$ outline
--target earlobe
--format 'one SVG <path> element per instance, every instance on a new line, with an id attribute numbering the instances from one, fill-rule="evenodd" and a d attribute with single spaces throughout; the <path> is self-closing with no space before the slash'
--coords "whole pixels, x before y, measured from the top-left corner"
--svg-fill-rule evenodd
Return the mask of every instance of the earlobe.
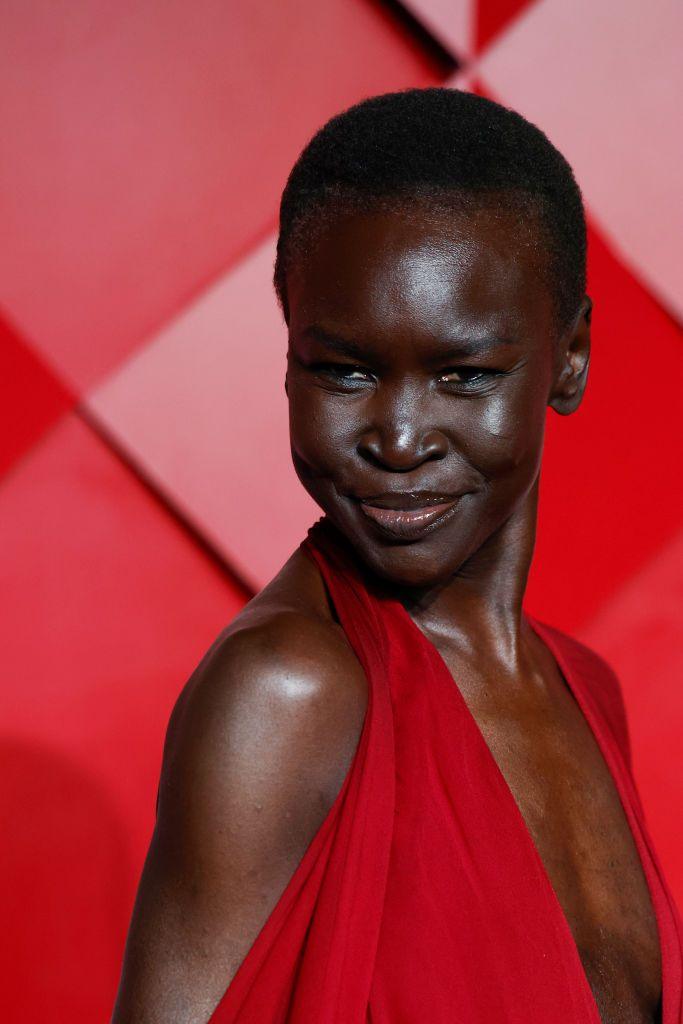
<path id="1" fill-rule="evenodd" d="M 569 415 L 579 407 L 586 387 L 590 360 L 590 328 L 593 305 L 591 298 L 585 295 L 576 318 L 560 343 L 560 366 L 548 404 L 561 415 Z"/>

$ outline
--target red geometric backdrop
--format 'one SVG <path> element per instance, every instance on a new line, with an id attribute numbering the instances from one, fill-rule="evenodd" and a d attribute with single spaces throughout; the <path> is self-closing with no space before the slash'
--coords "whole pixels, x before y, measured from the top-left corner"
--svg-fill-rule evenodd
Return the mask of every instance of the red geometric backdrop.
<path id="1" fill-rule="evenodd" d="M 72 5 L 12 4 L 4 9 L 0 39 L 1 123 L 6 155 L 0 169 L 4 243 L 0 250 L 2 423 L 0 457 L 0 550 L 3 731 L 0 735 L 0 788 L 6 813 L 2 850 L 4 1017 L 22 1022 L 107 1020 L 113 1002 L 133 896 L 151 833 L 164 730 L 175 697 L 208 646 L 254 590 L 274 574 L 318 514 L 290 466 L 284 389 L 285 335 L 270 287 L 277 203 L 288 169 L 308 137 L 329 115 L 374 92 L 443 83 L 477 89 L 522 111 L 544 129 L 573 162 L 591 214 L 590 289 L 595 303 L 594 344 L 587 398 L 572 418 L 549 414 L 539 534 L 527 605 L 531 612 L 587 641 L 611 661 L 625 688 L 642 799 L 669 878 L 683 903 L 682 779 L 683 709 L 683 504 L 681 500 L 679 383 L 683 378 L 681 224 L 676 222 L 674 103 L 681 77 L 679 5 L 670 0 L 644 6 L 633 0 L 417 0 L 404 6 L 372 0 L 151 1 L 143 4 L 83 0 Z M 248 444 L 238 436 L 248 415 Z"/>

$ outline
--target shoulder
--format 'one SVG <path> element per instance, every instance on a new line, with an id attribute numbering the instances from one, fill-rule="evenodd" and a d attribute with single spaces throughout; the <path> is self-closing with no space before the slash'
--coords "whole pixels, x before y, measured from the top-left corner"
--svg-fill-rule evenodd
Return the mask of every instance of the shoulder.
<path id="1" fill-rule="evenodd" d="M 539 624 L 557 645 L 573 670 L 580 675 L 601 716 L 611 730 L 629 768 L 632 769 L 632 757 L 629 724 L 621 684 L 617 673 L 608 660 L 586 643 L 558 628 L 541 621 Z"/>
<path id="2" fill-rule="evenodd" d="M 215 786 L 269 783 L 275 773 L 295 800 L 297 785 L 308 794 L 315 793 L 317 802 L 330 805 L 340 787 L 358 742 L 367 704 L 367 683 L 364 672 L 339 625 L 319 606 L 302 579 L 300 587 L 288 587 L 286 579 L 266 588 L 251 601 L 210 646 L 187 682 L 174 707 L 167 730 L 160 793 L 163 800 L 164 773 L 182 771 L 207 777 Z"/>
<path id="3" fill-rule="evenodd" d="M 279 899 L 325 819 L 349 771 L 361 732 L 367 703 L 365 676 L 339 627 L 316 600 L 315 581 L 299 576 L 299 585 L 270 587 L 252 600 L 211 645 L 184 686 L 168 723 L 161 771 L 155 827 L 140 882 L 129 933 L 115 1020 L 137 1020 L 144 1005 L 153 1019 L 177 1019 L 178 1007 L 202 1015 L 208 1002 L 215 1006 Z"/>

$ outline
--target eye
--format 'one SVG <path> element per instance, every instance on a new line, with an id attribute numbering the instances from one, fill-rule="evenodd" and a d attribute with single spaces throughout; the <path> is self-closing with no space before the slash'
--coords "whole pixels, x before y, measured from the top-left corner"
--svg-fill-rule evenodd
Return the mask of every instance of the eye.
<path id="1" fill-rule="evenodd" d="M 445 371 L 438 380 L 455 385 L 461 388 L 471 388 L 486 382 L 487 379 L 500 373 L 500 371 L 488 368 L 480 368 L 469 366 L 458 366 Z M 446 378 L 452 377 L 456 374 L 459 379 L 455 380 L 446 380 Z"/>
<path id="2" fill-rule="evenodd" d="M 343 385 L 350 385 L 367 382 L 372 379 L 370 372 L 360 365 L 348 364 L 322 363 L 324 364 L 317 364 L 314 368 L 317 372 Z"/>

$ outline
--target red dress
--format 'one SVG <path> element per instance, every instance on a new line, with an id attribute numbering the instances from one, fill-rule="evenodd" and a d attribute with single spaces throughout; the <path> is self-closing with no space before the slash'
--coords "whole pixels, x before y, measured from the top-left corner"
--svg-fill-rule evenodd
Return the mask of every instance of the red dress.
<path id="1" fill-rule="evenodd" d="M 599 1024 L 600 1018 L 572 933 L 517 804 L 443 659 L 400 603 L 373 584 L 341 534 L 324 516 L 311 527 L 301 547 L 318 565 L 342 627 L 365 670 L 369 684 L 368 708 L 354 759 L 337 798 L 211 1018 L 211 1024 L 573 1024 Z M 643 863 L 657 919 L 662 954 L 663 1024 L 682 1024 L 683 926 L 653 849 L 631 773 L 626 727 L 618 680 L 608 664 L 582 643 L 526 614 L 527 620 L 550 650 L 596 738 L 618 790 Z"/>

